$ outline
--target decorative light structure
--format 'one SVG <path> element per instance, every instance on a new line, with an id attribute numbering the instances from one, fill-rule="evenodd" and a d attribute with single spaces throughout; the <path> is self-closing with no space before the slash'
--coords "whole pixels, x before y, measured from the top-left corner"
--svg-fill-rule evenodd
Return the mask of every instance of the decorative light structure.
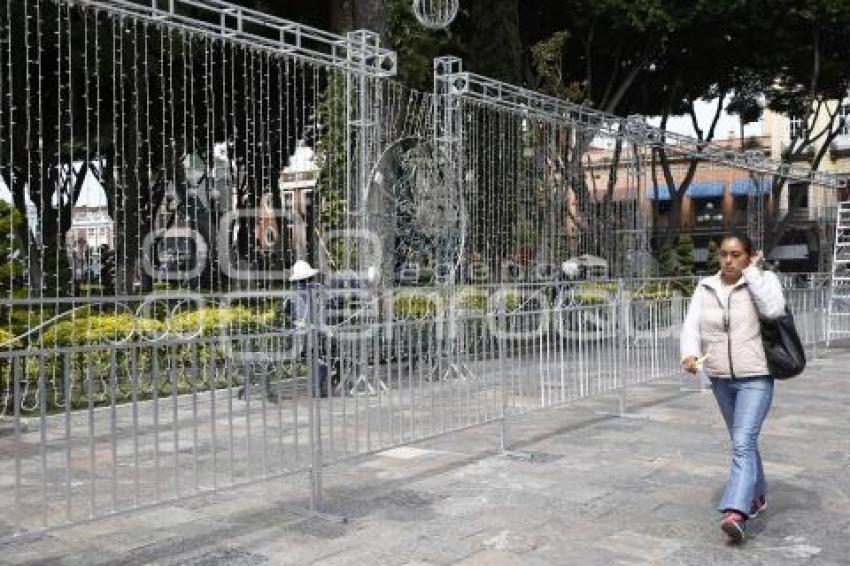
<path id="1" fill-rule="evenodd" d="M 445 30 L 455 19 L 459 10 L 459 0 L 414 0 L 413 5 L 413 12 L 418 21 L 423 27 L 433 30 Z"/>

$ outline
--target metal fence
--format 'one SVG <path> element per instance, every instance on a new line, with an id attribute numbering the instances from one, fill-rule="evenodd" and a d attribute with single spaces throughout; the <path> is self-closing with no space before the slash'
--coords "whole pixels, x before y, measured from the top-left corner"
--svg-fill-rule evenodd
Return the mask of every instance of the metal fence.
<path id="1" fill-rule="evenodd" d="M 315 505 L 321 504 L 321 467 L 331 463 L 487 423 L 505 424 L 492 438 L 496 446 L 512 417 L 610 393 L 624 411 L 628 387 L 679 375 L 679 335 L 688 298 L 679 294 L 649 299 L 623 290 L 600 301 L 547 289 L 467 289 L 453 300 L 438 293 L 397 296 L 392 317 L 371 318 L 382 300 L 375 295 L 372 309 L 363 302 L 340 323 L 336 294 L 317 288 L 306 295 L 317 314 L 311 323 L 297 329 L 221 326 L 221 335 L 186 331 L 173 322 L 169 332 L 183 332 L 166 340 L 142 333 L 101 345 L 70 346 L 38 351 L 5 351 L 0 354 L 4 415 L 0 437 L 0 473 L 9 480 L 0 487 L 7 529 L 16 534 L 65 525 L 296 472 L 312 471 Z M 826 288 L 789 289 L 786 293 L 811 356 L 817 356 L 825 339 Z"/>
<path id="2" fill-rule="evenodd" d="M 382 48 L 376 34 L 364 30 L 340 36 L 214 0 L 157 2 L 137 0 L 0 0 L 0 296 L 0 433 L 2 474 L 14 480 L 1 489 L 11 534 L 67 524 L 309 468 L 318 470 L 316 406 L 306 384 L 311 334 L 293 325 L 287 279 L 296 258 L 340 270 L 353 265 L 345 240 L 335 247 L 331 234 L 356 235 L 368 228 L 369 194 L 366 181 L 392 140 L 430 131 L 431 97 L 386 80 L 395 73 L 395 53 Z"/>

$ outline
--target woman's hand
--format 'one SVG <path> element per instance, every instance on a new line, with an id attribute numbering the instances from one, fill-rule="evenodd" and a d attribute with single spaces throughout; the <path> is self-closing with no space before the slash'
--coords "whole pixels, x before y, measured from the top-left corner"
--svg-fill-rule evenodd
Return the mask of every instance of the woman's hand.
<path id="1" fill-rule="evenodd" d="M 764 255 L 762 250 L 758 250 L 750 257 L 750 267 L 761 268 L 764 260 Z"/>
<path id="2" fill-rule="evenodd" d="M 687 356 L 682 362 L 682 368 L 686 371 L 693 374 L 697 373 L 698 365 L 698 358 L 695 356 Z"/>

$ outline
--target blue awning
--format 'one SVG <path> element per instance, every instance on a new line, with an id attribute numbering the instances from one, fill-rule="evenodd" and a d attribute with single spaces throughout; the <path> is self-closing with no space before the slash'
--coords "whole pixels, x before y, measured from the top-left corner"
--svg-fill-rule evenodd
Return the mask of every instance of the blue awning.
<path id="1" fill-rule="evenodd" d="M 686 195 L 693 199 L 694 198 L 722 198 L 725 191 L 725 185 L 723 182 L 713 181 L 705 181 L 703 182 L 692 182 L 687 191 Z"/>
<path id="2" fill-rule="evenodd" d="M 667 184 L 662 186 L 653 186 L 648 188 L 647 197 L 651 200 L 656 200 L 660 201 L 667 200 L 671 200 L 671 193 Z"/>
<path id="3" fill-rule="evenodd" d="M 708 181 L 710 182 L 692 182 L 685 195 L 692 198 L 722 198 L 725 191 L 725 184 L 722 182 Z M 671 192 L 668 185 L 661 185 L 657 187 L 657 197 L 656 194 L 656 187 L 648 187 L 647 196 L 650 200 L 671 200 Z"/>
<path id="4" fill-rule="evenodd" d="M 732 185 L 732 192 L 733 196 L 742 197 L 748 196 L 752 186 L 755 189 L 763 195 L 766 195 L 770 193 L 772 186 L 772 179 L 766 178 L 761 179 L 742 179 L 734 181 Z"/>

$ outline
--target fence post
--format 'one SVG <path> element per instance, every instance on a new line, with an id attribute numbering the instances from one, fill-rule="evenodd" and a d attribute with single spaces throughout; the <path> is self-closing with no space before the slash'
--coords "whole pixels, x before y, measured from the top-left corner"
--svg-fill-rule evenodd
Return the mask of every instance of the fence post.
<path id="1" fill-rule="evenodd" d="M 508 403 L 507 398 L 508 394 L 507 377 L 505 369 L 505 338 L 506 310 L 497 310 L 496 316 L 501 318 L 499 327 L 498 338 L 499 360 L 499 373 L 501 377 L 501 392 L 502 396 L 501 409 L 500 438 L 500 449 L 504 454 L 508 449 L 508 421 L 507 423 Z"/>
<path id="2" fill-rule="evenodd" d="M 309 323 L 307 329 L 307 348 L 309 404 L 308 417 L 309 421 L 310 463 L 310 511 L 321 512 L 323 505 L 322 499 L 323 491 L 322 483 L 323 475 L 323 458 L 320 402 L 321 398 L 321 386 L 319 368 L 318 349 L 319 309 L 320 303 L 319 299 L 320 287 L 314 283 L 308 289 L 307 296 L 309 311 Z"/>
<path id="3" fill-rule="evenodd" d="M 818 355 L 818 343 L 815 332 L 810 328 L 817 322 L 817 312 L 814 307 L 816 302 L 808 298 L 810 294 L 814 289 L 813 280 L 810 283 L 810 289 L 802 291 L 802 305 L 796 314 L 797 318 L 801 320 L 803 327 L 803 336 L 813 335 L 816 338 L 812 341 L 812 359 L 817 359 Z M 811 314 L 808 312 L 811 308 Z"/>
<path id="4" fill-rule="evenodd" d="M 627 398 L 627 380 L 624 371 L 629 368 L 630 346 L 629 342 L 631 325 L 630 316 L 630 297 L 627 296 L 623 279 L 618 280 L 617 298 L 615 305 L 615 314 L 613 318 L 616 325 L 615 332 L 615 350 L 614 354 L 616 377 L 620 392 L 618 402 L 618 416 L 622 417 L 626 416 Z M 622 356 L 624 363 L 619 363 Z"/>

